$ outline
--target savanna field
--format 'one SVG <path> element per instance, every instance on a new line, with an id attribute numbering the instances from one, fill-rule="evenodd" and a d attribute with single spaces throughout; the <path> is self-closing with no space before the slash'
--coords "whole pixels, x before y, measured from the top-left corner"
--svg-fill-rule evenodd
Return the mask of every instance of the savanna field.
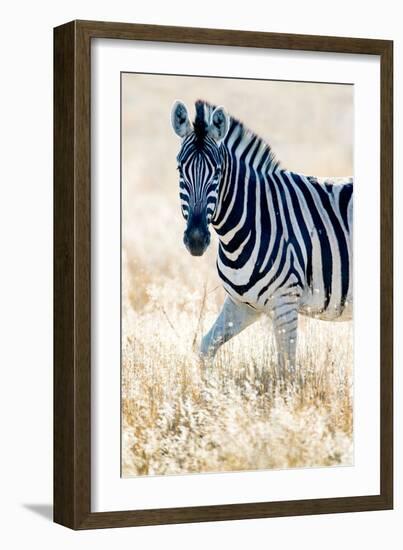
<path id="1" fill-rule="evenodd" d="M 264 317 L 221 348 L 212 368 L 203 368 L 198 359 L 197 350 L 202 335 L 209 329 L 219 312 L 225 297 L 215 270 L 216 240 L 213 236 L 208 252 L 201 258 L 190 257 L 182 242 L 184 223 L 180 211 L 175 157 L 180 146 L 169 125 L 170 109 L 175 98 L 184 99 L 192 113 L 192 102 L 200 97 L 220 105 L 268 140 L 285 167 L 314 175 L 352 175 L 352 91 L 349 86 L 237 81 L 156 76 L 124 75 L 122 84 L 122 475 L 126 476 L 348 465 L 353 461 L 353 326 L 351 322 L 332 323 L 300 317 L 298 347 L 298 370 L 296 378 L 280 385 L 276 376 L 276 353 L 270 320 Z M 320 144 L 312 138 L 320 135 Z"/>

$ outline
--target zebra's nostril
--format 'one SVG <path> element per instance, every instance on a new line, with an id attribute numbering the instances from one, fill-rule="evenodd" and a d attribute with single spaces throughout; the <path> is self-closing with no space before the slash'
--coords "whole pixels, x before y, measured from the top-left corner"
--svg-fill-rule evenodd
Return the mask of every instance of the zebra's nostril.
<path id="1" fill-rule="evenodd" d="M 202 255 L 208 246 L 210 242 L 210 235 L 208 231 L 204 231 L 199 228 L 193 228 L 185 231 L 183 240 L 186 247 L 192 255 L 198 256 Z"/>

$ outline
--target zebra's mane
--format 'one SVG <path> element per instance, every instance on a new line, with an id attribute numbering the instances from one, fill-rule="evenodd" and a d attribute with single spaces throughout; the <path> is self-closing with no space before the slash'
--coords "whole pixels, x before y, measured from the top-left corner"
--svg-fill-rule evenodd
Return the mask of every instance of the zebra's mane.
<path id="1" fill-rule="evenodd" d="M 231 134 L 233 130 L 237 127 L 239 132 L 238 136 L 243 140 L 248 142 L 252 141 L 258 146 L 259 157 L 264 156 L 266 157 L 265 164 L 265 169 L 275 169 L 279 167 L 280 163 L 273 152 L 269 144 L 263 139 L 247 127 L 240 121 L 227 113 L 230 121 L 230 127 L 227 135 Z M 196 139 L 196 143 L 201 147 L 203 146 L 204 140 L 207 134 L 208 125 L 212 111 L 216 108 L 216 105 L 200 99 L 195 102 L 196 115 L 193 124 L 194 131 Z M 223 140 L 226 142 L 227 138 Z"/>

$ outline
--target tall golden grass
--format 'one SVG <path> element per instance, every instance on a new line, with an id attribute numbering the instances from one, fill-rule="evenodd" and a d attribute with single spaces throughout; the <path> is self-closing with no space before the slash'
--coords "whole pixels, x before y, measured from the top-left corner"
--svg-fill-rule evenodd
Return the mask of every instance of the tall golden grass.
<path id="1" fill-rule="evenodd" d="M 123 219 L 122 282 L 122 475 L 128 476 L 347 465 L 352 463 L 353 408 L 352 393 L 353 368 L 352 323 L 332 323 L 300 317 L 297 376 L 280 387 L 276 375 L 276 351 L 270 321 L 264 317 L 221 348 L 212 368 L 204 369 L 197 358 L 199 340 L 216 318 L 225 297 L 215 270 L 216 239 L 202 258 L 191 258 L 182 243 L 184 224 L 180 214 L 175 157 L 179 145 L 169 128 L 169 112 L 174 99 L 187 94 L 195 99 L 200 96 L 225 107 L 245 92 L 249 100 L 242 103 L 249 126 L 262 125 L 276 134 L 280 159 L 293 125 L 301 124 L 301 116 L 294 108 L 281 132 L 274 113 L 276 102 L 293 104 L 298 99 L 312 109 L 331 113 L 327 120 L 314 116 L 310 135 L 301 139 L 301 146 L 288 168 L 297 170 L 306 163 L 311 149 L 313 173 L 317 175 L 351 175 L 352 93 L 349 87 L 268 83 L 246 86 L 238 82 L 134 75 L 126 75 L 123 81 L 123 167 L 122 204 Z M 322 143 L 310 144 L 313 135 L 321 134 L 326 136 Z M 260 109 L 269 94 L 269 108 L 263 114 Z M 242 119 L 233 106 L 230 112 Z"/>

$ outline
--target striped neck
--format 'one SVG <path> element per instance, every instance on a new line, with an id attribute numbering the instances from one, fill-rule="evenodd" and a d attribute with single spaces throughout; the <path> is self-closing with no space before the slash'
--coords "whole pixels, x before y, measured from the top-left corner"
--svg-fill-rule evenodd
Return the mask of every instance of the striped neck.
<path id="1" fill-rule="evenodd" d="M 249 130 L 239 121 L 231 117 L 229 132 L 220 147 L 223 160 L 223 170 L 218 197 L 217 206 L 212 223 L 219 237 L 223 237 L 235 227 L 242 222 L 242 216 L 246 216 L 247 208 L 253 208 L 252 204 L 256 185 L 262 185 L 262 182 L 274 172 L 281 168 L 268 144 L 258 136 Z"/>

